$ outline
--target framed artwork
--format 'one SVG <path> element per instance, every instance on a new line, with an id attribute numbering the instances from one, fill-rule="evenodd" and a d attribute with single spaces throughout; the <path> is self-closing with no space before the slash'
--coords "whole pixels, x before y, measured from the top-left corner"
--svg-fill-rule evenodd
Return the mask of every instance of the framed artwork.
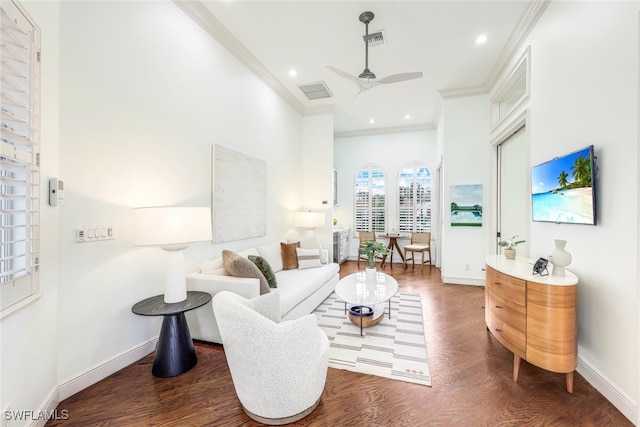
<path id="1" fill-rule="evenodd" d="M 452 185 L 450 190 L 451 196 L 451 226 L 468 226 L 481 227 L 483 214 L 482 209 L 482 202 L 483 198 L 482 191 L 482 184 L 475 184 L 473 185 Z"/>
<path id="2" fill-rule="evenodd" d="M 266 162 L 215 144 L 212 149 L 212 187 L 213 239 L 214 243 L 220 243 L 264 236 L 266 235 Z"/>

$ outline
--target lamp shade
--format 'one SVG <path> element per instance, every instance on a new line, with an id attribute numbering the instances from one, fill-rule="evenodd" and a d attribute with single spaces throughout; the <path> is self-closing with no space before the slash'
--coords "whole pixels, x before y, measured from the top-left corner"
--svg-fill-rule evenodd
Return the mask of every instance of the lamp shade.
<path id="1" fill-rule="evenodd" d="M 313 212 L 309 211 L 307 212 L 295 212 L 294 220 L 296 227 L 306 228 L 310 229 L 322 227 L 325 225 L 325 214 L 320 212 Z"/>
<path id="2" fill-rule="evenodd" d="M 194 242 L 212 240 L 211 215 L 211 209 L 206 207 L 146 207 L 134 209 L 134 225 L 135 229 L 134 244 L 144 246 L 185 246 Z"/>

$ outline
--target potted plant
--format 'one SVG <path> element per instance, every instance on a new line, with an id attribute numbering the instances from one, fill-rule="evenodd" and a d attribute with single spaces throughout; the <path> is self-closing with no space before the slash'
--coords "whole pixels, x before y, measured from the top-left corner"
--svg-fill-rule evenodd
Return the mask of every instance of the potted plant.
<path id="1" fill-rule="evenodd" d="M 525 243 L 525 240 L 517 240 L 519 235 L 515 235 L 510 239 L 506 240 L 502 240 L 498 242 L 498 246 L 503 247 L 504 251 L 505 258 L 510 259 L 515 259 L 516 253 L 516 246 L 521 243 Z"/>
<path id="2" fill-rule="evenodd" d="M 378 255 L 384 255 L 388 254 L 388 250 L 383 243 L 374 241 L 370 242 L 364 242 L 359 249 L 359 254 L 367 257 L 369 266 L 367 266 L 371 269 L 375 269 L 375 262 Z"/>

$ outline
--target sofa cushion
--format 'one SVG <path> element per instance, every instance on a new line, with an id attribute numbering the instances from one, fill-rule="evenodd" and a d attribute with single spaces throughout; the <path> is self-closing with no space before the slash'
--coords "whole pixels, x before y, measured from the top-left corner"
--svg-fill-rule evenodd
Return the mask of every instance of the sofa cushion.
<path id="1" fill-rule="evenodd" d="M 265 258 L 261 257 L 262 256 L 249 255 L 248 258 L 251 261 L 260 269 L 264 276 L 267 281 L 270 288 L 277 288 L 277 280 L 275 274 L 272 270 L 270 265 Z"/>
<path id="2" fill-rule="evenodd" d="M 261 246 L 257 248 L 259 255 L 266 259 L 272 269 L 275 274 L 283 269 L 283 264 L 281 252 L 281 247 L 279 243 L 274 243 L 267 245 Z"/>
<path id="3" fill-rule="evenodd" d="M 280 243 L 282 256 L 283 270 L 289 270 L 298 268 L 298 261 L 296 252 L 296 248 L 300 247 L 299 241 L 294 243 Z"/>
<path id="4" fill-rule="evenodd" d="M 308 249 L 312 249 L 317 248 L 319 251 L 320 256 L 320 260 L 322 264 L 328 264 L 328 257 L 327 253 L 322 250 L 323 249 L 318 235 L 313 234 L 296 239 L 288 239 L 288 243 L 292 243 L 297 241 L 300 242 L 300 248 Z"/>
<path id="5" fill-rule="evenodd" d="M 257 278 L 260 283 L 260 294 L 270 293 L 270 287 L 265 277 L 258 267 L 254 263 L 234 252 L 227 250 L 222 250 L 222 256 L 223 264 L 226 270 L 233 276 L 251 278 Z"/>
<path id="6" fill-rule="evenodd" d="M 322 265 L 320 259 L 320 250 L 317 248 L 312 249 L 296 248 L 296 251 L 298 263 L 298 268 L 301 269 L 321 267 Z"/>
<path id="7" fill-rule="evenodd" d="M 198 265 L 198 270 L 199 272 L 205 274 L 215 274 L 213 273 L 223 267 L 223 263 L 221 258 L 217 258 L 219 259 L 204 261 Z"/>
<path id="8" fill-rule="evenodd" d="M 323 265 L 319 268 L 287 270 L 276 273 L 278 284 L 278 288 L 272 291 L 280 294 L 281 312 L 283 316 L 311 295 L 320 288 L 328 281 L 339 272 L 339 265 L 334 263 Z"/>

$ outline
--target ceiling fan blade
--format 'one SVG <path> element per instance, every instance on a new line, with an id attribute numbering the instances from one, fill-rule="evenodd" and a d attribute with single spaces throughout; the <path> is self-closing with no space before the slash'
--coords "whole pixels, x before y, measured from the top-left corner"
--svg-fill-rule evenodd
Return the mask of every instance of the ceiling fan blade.
<path id="1" fill-rule="evenodd" d="M 360 81 L 357 77 L 331 66 L 327 66 L 327 68 L 340 76 L 345 78 L 359 85 L 360 85 Z"/>
<path id="2" fill-rule="evenodd" d="M 423 77 L 423 72 L 410 72 L 408 73 L 404 73 L 396 74 L 388 76 L 376 81 L 371 81 L 374 85 L 394 83 L 415 79 Z"/>

